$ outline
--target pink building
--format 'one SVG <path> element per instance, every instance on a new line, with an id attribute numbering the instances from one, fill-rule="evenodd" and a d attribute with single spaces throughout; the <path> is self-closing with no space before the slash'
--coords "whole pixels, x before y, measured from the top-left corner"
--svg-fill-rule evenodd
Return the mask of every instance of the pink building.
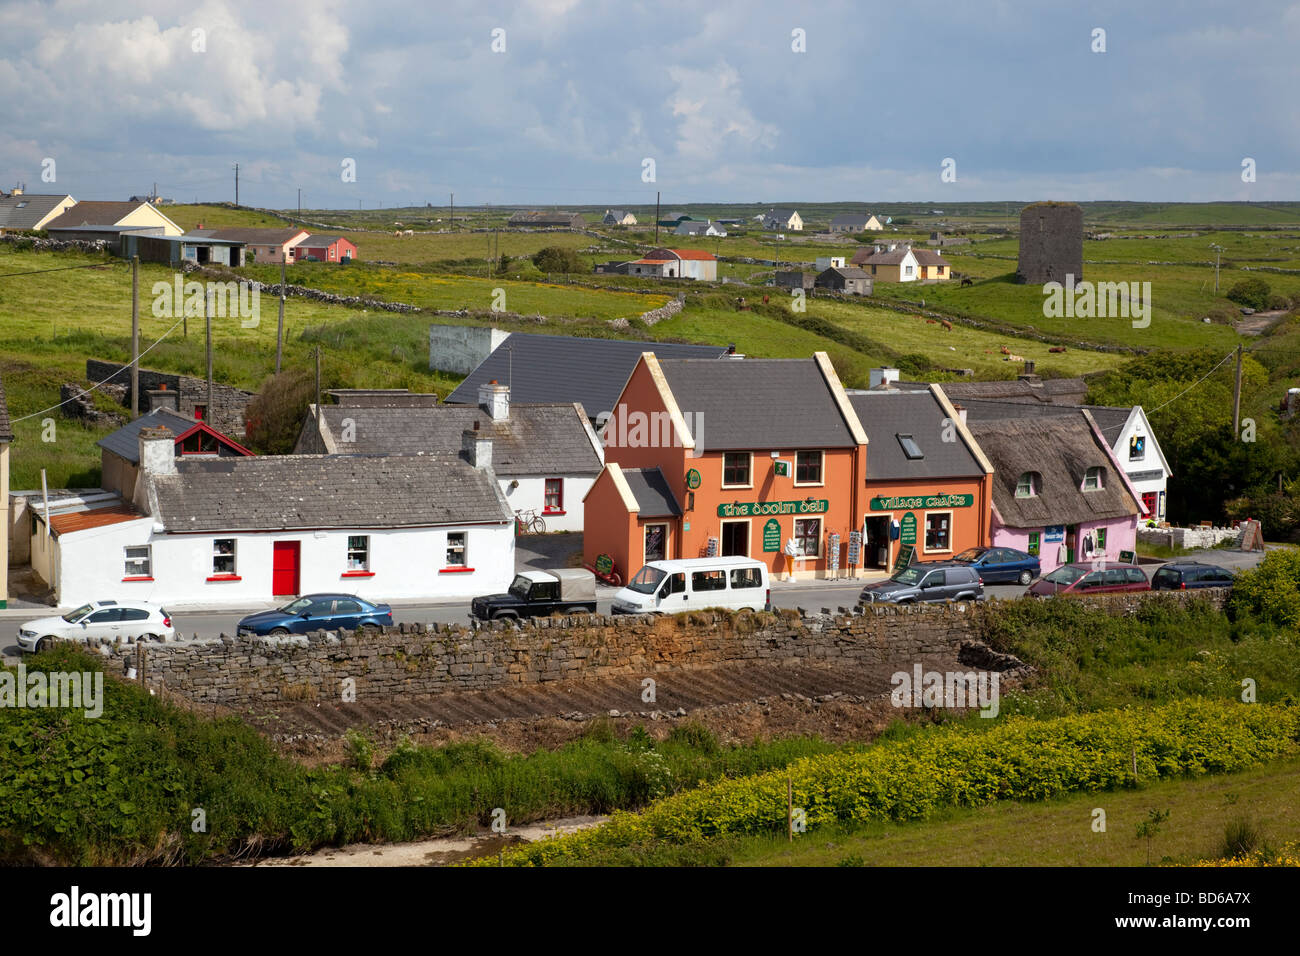
<path id="1" fill-rule="evenodd" d="M 1137 525 L 1146 512 L 1139 497 L 1088 410 L 1080 409 L 1078 415 L 975 421 L 968 421 L 968 428 L 994 466 L 991 546 L 1014 548 L 1039 557 L 1043 574 L 1069 562 L 1088 560 L 1119 562 L 1121 552 L 1135 550 Z"/>

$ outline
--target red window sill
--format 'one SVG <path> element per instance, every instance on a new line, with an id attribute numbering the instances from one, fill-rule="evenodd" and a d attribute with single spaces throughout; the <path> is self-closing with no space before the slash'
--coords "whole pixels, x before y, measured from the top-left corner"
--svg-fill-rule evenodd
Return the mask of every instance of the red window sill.
<path id="1" fill-rule="evenodd" d="M 153 582 L 154 578 L 151 576 L 129 576 L 122 579 L 123 582 Z"/>
<path id="2" fill-rule="evenodd" d="M 543 515 L 553 515 L 562 516 L 568 513 L 564 510 L 560 509 L 558 510 L 544 510 Z"/>
<path id="3" fill-rule="evenodd" d="M 208 582 L 241 581 L 243 577 L 236 575 L 215 575 L 206 578 L 207 583 Z"/>
<path id="4" fill-rule="evenodd" d="M 439 571 L 440 574 L 453 573 L 466 573 L 473 572 L 475 568 L 463 567 L 455 567 L 453 568 L 444 568 Z"/>
<path id="5" fill-rule="evenodd" d="M 346 578 L 349 577 L 371 577 L 375 576 L 375 572 L 363 571 L 344 571 L 341 576 Z"/>

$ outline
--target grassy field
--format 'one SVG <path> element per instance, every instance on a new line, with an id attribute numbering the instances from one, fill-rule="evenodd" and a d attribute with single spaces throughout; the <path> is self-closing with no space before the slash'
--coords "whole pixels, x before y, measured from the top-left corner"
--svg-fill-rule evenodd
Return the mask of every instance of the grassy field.
<path id="1" fill-rule="evenodd" d="M 731 864 L 746 866 L 1144 866 L 1147 861 L 1147 841 L 1136 836 L 1137 826 L 1147 820 L 1151 809 L 1171 812 L 1152 840 L 1151 862 L 1188 863 L 1223 855 L 1225 830 L 1236 821 L 1247 820 L 1268 844 L 1275 846 L 1300 838 L 1300 806 L 1294 797 L 1300 790 L 1300 760 L 1293 759 L 1233 774 L 1153 783 L 1141 789 L 1075 796 L 1041 803 L 1008 802 L 975 809 L 954 810 L 928 821 L 904 823 L 883 822 L 852 829 L 835 828 L 797 836 L 792 844 L 783 836 L 755 836 L 731 843 L 726 851 Z M 1094 809 L 1105 810 L 1105 832 L 1092 831 Z"/>

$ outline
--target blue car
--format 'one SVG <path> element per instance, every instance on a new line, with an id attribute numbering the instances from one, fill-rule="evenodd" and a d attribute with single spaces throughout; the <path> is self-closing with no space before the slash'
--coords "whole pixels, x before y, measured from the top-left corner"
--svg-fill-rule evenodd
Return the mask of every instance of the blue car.
<path id="1" fill-rule="evenodd" d="M 1026 586 L 1041 573 L 1040 559 L 1021 551 L 1008 548 L 970 548 L 955 557 L 955 561 L 974 566 L 983 584 L 1006 583 L 1018 583 Z"/>
<path id="2" fill-rule="evenodd" d="M 343 628 L 351 630 L 366 626 L 393 626 L 393 620 L 390 606 L 386 604 L 374 604 L 351 594 L 320 593 L 303 596 L 278 609 L 259 612 L 245 617 L 238 622 L 237 633 L 249 635 L 277 635 L 300 634 L 318 630 L 334 631 Z"/>

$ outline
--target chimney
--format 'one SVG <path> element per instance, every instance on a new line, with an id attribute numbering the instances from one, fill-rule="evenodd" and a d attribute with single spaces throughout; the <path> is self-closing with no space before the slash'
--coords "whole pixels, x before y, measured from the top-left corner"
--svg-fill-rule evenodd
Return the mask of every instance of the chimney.
<path id="1" fill-rule="evenodd" d="M 953 407 L 959 419 L 964 426 L 967 422 L 967 411 L 961 404 L 954 404 Z"/>
<path id="2" fill-rule="evenodd" d="M 479 429 L 479 422 L 475 419 L 472 429 L 467 429 L 462 432 L 462 453 L 473 467 L 482 470 L 490 470 L 492 466 L 492 439 Z"/>
<path id="3" fill-rule="evenodd" d="M 22 195 L 24 191 L 24 187 L 16 185 L 13 189 L 10 195 L 13 196 L 18 196 Z"/>
<path id="4" fill-rule="evenodd" d="M 489 383 L 479 386 L 479 404 L 489 415 L 493 422 L 506 421 L 509 417 L 509 387 L 500 385 L 497 380 L 493 379 Z"/>
<path id="5" fill-rule="evenodd" d="M 899 370 L 895 368 L 883 367 L 871 369 L 869 375 L 869 387 L 873 389 L 889 385 L 895 383 L 899 380 Z"/>
<path id="6" fill-rule="evenodd" d="M 1029 375 L 1033 375 L 1035 372 L 1035 360 L 1025 360 L 1024 365 L 1024 374 Z"/>
<path id="7" fill-rule="evenodd" d="M 177 473 L 175 458 L 175 435 L 165 426 L 146 426 L 138 432 L 138 448 L 139 470 L 141 475 L 168 475 Z"/>
<path id="8" fill-rule="evenodd" d="M 146 394 L 148 398 L 148 406 L 147 411 L 153 411 L 160 408 L 165 408 L 178 413 L 178 392 L 168 390 L 166 384 L 162 383 L 158 389 L 148 390 Z"/>

